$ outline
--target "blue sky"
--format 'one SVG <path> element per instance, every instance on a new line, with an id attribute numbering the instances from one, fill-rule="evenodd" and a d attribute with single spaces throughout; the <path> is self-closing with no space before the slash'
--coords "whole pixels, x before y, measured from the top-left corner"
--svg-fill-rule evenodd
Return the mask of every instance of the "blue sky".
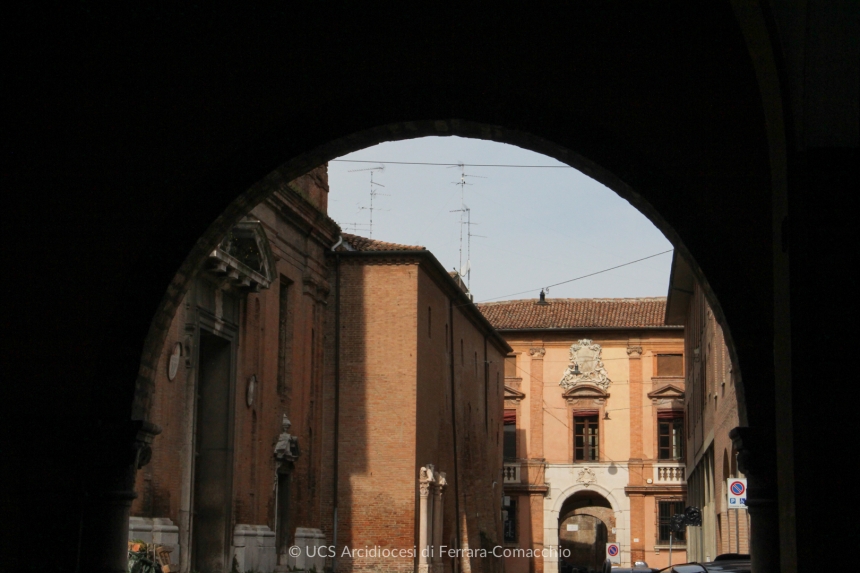
<path id="1" fill-rule="evenodd" d="M 470 208 L 473 234 L 471 241 L 471 288 L 476 301 L 536 297 L 543 287 L 671 249 L 671 244 L 651 222 L 617 194 L 572 168 L 525 168 L 471 167 L 467 164 L 541 165 L 562 166 L 556 160 L 511 145 L 456 137 L 431 137 L 376 145 L 339 159 L 380 161 L 376 164 L 329 162 L 329 214 L 347 231 L 368 237 L 369 207 L 370 172 L 363 170 L 384 165 L 384 170 L 374 172 L 374 181 L 382 184 L 374 201 L 373 239 L 426 246 L 449 271 L 459 265 L 460 213 L 450 212 L 461 208 L 460 168 L 454 167 L 396 164 L 391 162 L 466 163 L 467 183 L 464 203 Z M 551 288 L 549 297 L 619 297 L 666 296 L 671 252 L 633 265 Z M 466 261 L 466 240 L 464 231 L 463 257 Z"/>

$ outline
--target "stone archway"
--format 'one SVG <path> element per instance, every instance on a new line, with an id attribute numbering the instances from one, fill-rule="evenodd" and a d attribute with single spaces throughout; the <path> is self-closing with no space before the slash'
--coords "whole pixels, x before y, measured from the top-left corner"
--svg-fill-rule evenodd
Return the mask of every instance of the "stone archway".
<path id="1" fill-rule="evenodd" d="M 559 573 L 568 573 L 579 570 L 600 569 L 604 560 L 605 543 L 617 541 L 615 512 L 608 499 L 596 492 L 588 490 L 581 490 L 564 500 L 558 515 L 559 561 Z"/>

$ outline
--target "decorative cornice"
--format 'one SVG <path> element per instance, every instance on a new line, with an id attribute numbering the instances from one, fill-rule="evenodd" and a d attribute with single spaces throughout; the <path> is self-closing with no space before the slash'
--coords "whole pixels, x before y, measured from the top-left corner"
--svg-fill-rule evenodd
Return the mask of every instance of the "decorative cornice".
<path id="1" fill-rule="evenodd" d="M 504 484 L 504 492 L 509 493 L 541 493 L 545 495 L 550 491 L 548 485 L 542 485 L 519 483 L 510 483 L 508 484 Z"/>
<path id="2" fill-rule="evenodd" d="M 655 485 L 639 486 L 626 486 L 624 489 L 625 493 L 630 494 L 655 495 L 663 494 L 672 495 L 684 494 L 687 490 L 686 484 L 673 485 L 661 484 L 653 484 Z"/>

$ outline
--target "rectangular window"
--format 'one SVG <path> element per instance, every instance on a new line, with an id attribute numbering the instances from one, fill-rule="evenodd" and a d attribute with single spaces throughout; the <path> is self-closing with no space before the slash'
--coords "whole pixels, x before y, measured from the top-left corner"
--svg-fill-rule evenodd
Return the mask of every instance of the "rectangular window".
<path id="1" fill-rule="evenodd" d="M 683 438 L 684 416 L 682 412 L 674 411 L 668 412 L 658 412 L 658 459 L 665 460 L 680 460 L 683 456 Z"/>
<path id="2" fill-rule="evenodd" d="M 581 414 L 578 413 L 574 415 L 574 460 L 587 462 L 592 461 L 598 461 L 599 457 L 599 439 L 598 414 L 585 413 Z"/>
<path id="3" fill-rule="evenodd" d="M 504 428 L 503 455 L 505 459 L 517 459 L 517 445 L 516 422 L 516 410 L 510 409 L 504 409 Z"/>
<path id="4" fill-rule="evenodd" d="M 515 497 L 505 496 L 503 498 L 503 507 L 502 507 L 504 522 L 504 543 L 518 543 L 517 528 L 517 500 Z"/>
<path id="5" fill-rule="evenodd" d="M 505 356 L 505 378 L 514 378 L 518 377 L 516 371 L 516 355 L 511 356 Z"/>
<path id="6" fill-rule="evenodd" d="M 657 354 L 657 376 L 662 376 L 683 377 L 683 355 L 679 354 Z"/>
<path id="7" fill-rule="evenodd" d="M 670 540 L 670 533 L 672 533 L 674 542 L 683 542 L 685 539 L 685 531 L 679 532 L 672 532 L 670 527 L 672 515 L 684 513 L 684 501 L 671 501 L 658 501 L 658 544 L 669 544 Z"/>
<path id="8" fill-rule="evenodd" d="M 286 277 L 281 276 L 279 281 L 278 336 L 277 390 L 279 394 L 283 395 L 289 391 L 291 372 L 292 338 L 291 334 L 292 324 L 289 306 L 289 290 L 291 283 Z"/>

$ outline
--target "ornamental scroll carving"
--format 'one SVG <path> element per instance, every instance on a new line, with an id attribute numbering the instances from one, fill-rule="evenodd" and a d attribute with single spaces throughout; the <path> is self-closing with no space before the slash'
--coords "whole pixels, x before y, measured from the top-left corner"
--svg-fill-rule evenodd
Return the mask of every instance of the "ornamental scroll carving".
<path id="1" fill-rule="evenodd" d="M 593 471 L 589 468 L 583 468 L 579 473 L 577 477 L 576 481 L 581 484 L 586 488 L 597 481 L 596 477 Z"/>
<path id="2" fill-rule="evenodd" d="M 602 349 L 600 344 L 596 344 L 590 339 L 582 339 L 570 347 L 569 356 L 570 362 L 559 384 L 567 390 L 579 384 L 584 383 L 593 384 L 606 391 L 611 382 L 608 376 L 601 358 Z"/>

